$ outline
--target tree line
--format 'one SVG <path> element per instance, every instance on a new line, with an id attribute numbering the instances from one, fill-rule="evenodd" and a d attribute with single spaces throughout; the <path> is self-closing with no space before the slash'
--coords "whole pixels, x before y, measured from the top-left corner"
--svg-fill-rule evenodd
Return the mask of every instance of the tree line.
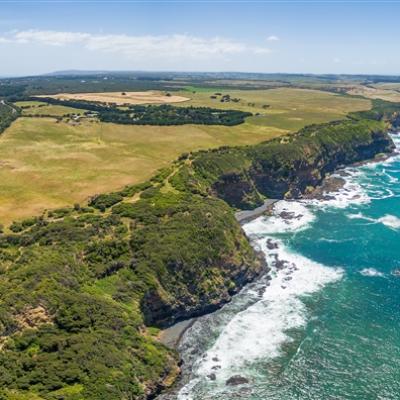
<path id="1" fill-rule="evenodd" d="M 7 128 L 11 125 L 12 122 L 20 116 L 20 112 L 19 109 L 14 106 L 13 106 L 6 102 L 1 100 L 0 103 L 0 134 Z"/>
<path id="2" fill-rule="evenodd" d="M 63 100 L 51 98 L 33 98 L 36 100 L 44 101 L 50 104 L 62 105 L 74 108 L 81 109 L 98 113 L 99 120 L 103 122 L 109 122 L 121 124 L 138 125 L 176 125 L 191 124 L 214 125 L 224 125 L 231 126 L 240 124 L 244 122 L 246 117 L 253 115 L 249 112 L 245 112 L 237 110 L 224 110 L 207 107 L 179 107 L 166 104 L 162 105 L 131 105 L 126 109 L 121 109 L 114 103 L 103 103 L 73 100 Z"/>

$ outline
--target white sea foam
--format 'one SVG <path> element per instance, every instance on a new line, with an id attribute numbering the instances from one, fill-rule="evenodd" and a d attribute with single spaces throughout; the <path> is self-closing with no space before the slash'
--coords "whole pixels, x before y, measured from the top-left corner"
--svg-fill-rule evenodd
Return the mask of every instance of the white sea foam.
<path id="1" fill-rule="evenodd" d="M 361 219 L 366 220 L 372 222 L 377 222 L 372 218 L 368 217 L 361 213 L 356 213 L 354 214 L 347 214 L 347 218 L 352 219 Z"/>
<path id="2" fill-rule="evenodd" d="M 400 229 L 400 218 L 390 214 L 387 214 L 382 217 L 378 218 L 374 218 L 363 215 L 365 214 L 359 213 L 355 213 L 357 214 L 349 214 L 346 216 L 350 219 L 360 219 L 368 221 L 375 224 L 380 223 L 390 228 L 395 230 Z"/>
<path id="3" fill-rule="evenodd" d="M 344 177 L 342 174 L 333 174 L 332 177 L 342 178 L 345 182 L 342 188 L 338 190 L 327 194 L 328 199 L 324 200 L 305 200 L 304 203 L 319 207 L 323 207 L 346 208 L 352 205 L 357 205 L 368 204 L 373 200 L 390 198 L 400 194 L 398 188 L 399 179 L 391 174 L 399 171 L 394 170 L 390 170 L 392 164 L 400 161 L 400 137 L 392 134 L 392 138 L 396 146 L 398 154 L 391 157 L 383 161 L 369 163 L 361 167 L 356 168 L 352 167 L 346 168 L 346 173 Z M 374 172 L 378 169 L 384 167 L 388 167 L 379 172 Z"/>
<path id="4" fill-rule="evenodd" d="M 393 229 L 400 229 L 400 218 L 396 217 L 397 216 L 390 215 L 388 214 L 378 219 L 377 221 L 383 224 L 388 227 L 392 228 Z"/>
<path id="5" fill-rule="evenodd" d="M 343 273 L 341 269 L 328 267 L 296 254 L 285 248 L 282 242 L 278 242 L 279 248 L 272 252 L 266 248 L 266 237 L 258 241 L 259 247 L 268 254 L 267 259 L 270 265 L 274 265 L 276 255 L 279 259 L 286 262 L 286 268 L 275 270 L 270 285 L 264 293 L 262 299 L 238 314 L 227 324 L 212 347 L 206 353 L 196 367 L 196 375 L 205 377 L 212 373 L 216 374 L 217 381 L 223 382 L 235 373 L 243 373 L 243 367 L 262 358 L 274 358 L 279 356 L 283 344 L 291 340 L 287 332 L 291 329 L 300 328 L 307 323 L 307 311 L 301 298 L 319 290 L 325 285 L 340 279 Z"/>
<path id="6" fill-rule="evenodd" d="M 336 239 L 320 237 L 322 238 L 317 239 L 322 242 L 333 243 L 339 243 L 348 242 L 352 240 L 353 239 L 347 238 L 349 239 Z"/>
<path id="7" fill-rule="evenodd" d="M 305 229 L 314 221 L 315 217 L 311 211 L 303 204 L 293 201 L 280 201 L 275 204 L 273 210 L 274 214 L 272 216 L 265 218 L 258 218 L 250 222 L 243 227 L 245 231 L 248 235 L 263 235 L 276 233 L 293 232 Z"/>
<path id="8" fill-rule="evenodd" d="M 371 277 L 383 277 L 384 275 L 385 274 L 373 268 L 365 268 L 360 271 L 360 273 L 361 275 Z"/>
<path id="9" fill-rule="evenodd" d="M 373 198 L 395 195 L 390 192 L 378 192 L 379 186 L 374 184 L 373 179 L 368 178 L 374 165 L 360 168 L 350 168 L 346 170 L 346 176 L 337 175 L 345 180 L 344 186 L 335 193 L 329 193 L 329 200 L 280 201 L 274 205 L 273 215 L 267 218 L 261 217 L 247 224 L 243 228 L 253 241 L 254 246 L 264 251 L 269 265 L 273 268 L 271 281 L 260 299 L 242 311 L 233 315 L 220 332 L 212 346 L 194 363 L 192 379 L 181 390 L 178 396 L 178 400 L 190 400 L 195 387 L 201 387 L 210 383 L 205 383 L 210 377 L 215 378 L 213 391 L 219 387 L 224 391 L 226 379 L 237 374 L 244 376 L 250 370 L 248 366 L 261 359 L 275 358 L 281 354 L 283 344 L 292 341 L 290 330 L 300 329 L 306 325 L 310 317 L 303 299 L 322 289 L 326 285 L 342 278 L 344 272 L 341 268 L 325 266 L 292 251 L 272 235 L 295 232 L 308 228 L 315 220 L 313 212 L 314 207 L 324 207 L 345 208 L 354 205 L 369 203 Z M 347 215 L 351 218 L 365 219 L 372 223 L 381 223 L 396 229 L 400 227 L 400 219 L 394 216 L 387 215 L 378 219 L 370 218 L 360 213 Z M 374 277 L 384 276 L 381 272 L 373 268 L 365 268 L 358 272 L 363 275 Z M 386 176 L 381 176 L 395 188 L 396 179 L 390 175 L 393 171 L 382 171 Z M 267 249 L 267 238 L 279 244 L 277 249 Z M 395 160 L 391 159 L 383 162 L 389 166 Z M 281 261 L 285 261 L 285 267 L 281 269 Z M 400 147 L 400 138 L 395 142 Z"/>
<path id="10" fill-rule="evenodd" d="M 390 172 L 385 171 L 387 170 L 383 170 L 383 174 L 388 178 L 388 183 L 391 184 L 395 184 L 399 182 L 399 179 L 391 175 Z"/>
<path id="11" fill-rule="evenodd" d="M 344 180 L 344 185 L 336 191 L 325 193 L 327 198 L 322 200 L 317 199 L 305 200 L 300 201 L 304 204 L 312 205 L 319 208 L 333 207 L 334 208 L 346 208 L 350 205 L 356 205 L 369 203 L 371 199 L 367 192 L 359 181 L 363 174 L 359 169 L 353 168 L 347 168 L 345 176 L 338 174 L 333 174 L 332 178 L 339 178 Z"/>

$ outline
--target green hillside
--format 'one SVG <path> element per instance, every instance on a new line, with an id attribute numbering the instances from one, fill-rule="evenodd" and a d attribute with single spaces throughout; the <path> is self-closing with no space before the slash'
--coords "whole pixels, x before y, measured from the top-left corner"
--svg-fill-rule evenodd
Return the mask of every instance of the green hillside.
<path id="1" fill-rule="evenodd" d="M 141 399 L 171 384 L 178 374 L 178 356 L 156 340 L 157 328 L 168 326 L 177 321 L 216 309 L 247 283 L 266 270 L 263 260 L 255 253 L 234 217 L 234 207 L 247 208 L 260 204 L 264 197 L 297 197 L 319 183 L 325 174 L 342 165 L 365 159 L 392 150 L 392 141 L 386 132 L 393 113 L 387 113 L 381 121 L 368 117 L 310 126 L 293 135 L 253 146 L 219 149 L 184 155 L 169 168 L 162 170 L 147 183 L 128 187 L 121 191 L 94 197 L 87 207 L 76 206 L 47 212 L 43 216 L 14 223 L 10 228 L 12 233 L 0 235 L 1 276 L 0 282 L 0 398 L 11 399 L 31 398 L 76 400 L 105 399 Z"/>

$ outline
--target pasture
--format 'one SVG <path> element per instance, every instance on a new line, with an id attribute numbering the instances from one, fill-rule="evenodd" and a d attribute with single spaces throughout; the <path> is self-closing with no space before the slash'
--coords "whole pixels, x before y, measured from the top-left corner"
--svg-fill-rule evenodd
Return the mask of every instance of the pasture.
<path id="1" fill-rule="evenodd" d="M 222 90 L 218 88 L 204 89 L 198 91 L 191 86 L 188 90 L 191 100 L 183 105 L 204 106 L 227 109 L 234 109 L 251 112 L 255 115 L 247 120 L 250 125 L 274 127 L 290 131 L 294 131 L 312 123 L 320 123 L 343 118 L 348 112 L 362 110 L 370 108 L 371 104 L 368 99 L 354 98 L 321 91 L 305 89 L 281 88 L 265 90 Z M 221 102 L 222 97 L 228 95 L 232 101 Z M 182 94 L 186 92 L 177 92 Z"/>
<path id="2" fill-rule="evenodd" d="M 78 109 L 61 105 L 52 105 L 44 102 L 32 101 L 21 101 L 14 104 L 22 109 L 22 115 L 42 116 L 43 115 L 59 117 L 70 114 L 82 115 L 86 110 Z"/>
<path id="3" fill-rule="evenodd" d="M 36 97 L 49 97 L 62 100 L 79 100 L 106 103 L 114 103 L 118 105 L 133 104 L 164 104 L 185 102 L 190 99 L 188 97 L 176 95 L 164 92 L 156 91 L 146 91 L 144 92 L 114 92 L 92 93 L 62 93 L 54 95 L 42 95 Z"/>
<path id="4" fill-rule="evenodd" d="M 0 223 L 7 224 L 14 220 L 40 214 L 45 209 L 56 208 L 84 201 L 91 195 L 120 188 L 128 184 L 139 183 L 151 177 L 157 169 L 166 166 L 183 152 L 227 145 L 238 145 L 254 143 L 271 138 L 286 132 L 282 130 L 262 127 L 255 135 L 252 128 L 244 124 L 235 129 L 223 126 L 199 126 L 193 125 L 162 127 L 154 126 L 135 126 L 108 124 L 86 121 L 74 126 L 64 122 L 57 123 L 53 118 L 20 118 L 8 129 L 4 132 L 0 139 Z"/>
<path id="5" fill-rule="evenodd" d="M 253 144 L 295 131 L 306 125 L 343 118 L 347 112 L 370 108 L 370 100 L 339 96 L 324 92 L 293 89 L 252 90 L 229 91 L 231 97 L 238 97 L 241 101 L 224 103 L 209 98 L 213 91 L 205 90 L 194 93 L 182 92 L 182 96 L 191 97 L 191 101 L 181 104 L 245 110 L 260 114 L 247 119 L 245 123 L 233 127 L 205 125 L 160 126 L 120 125 L 109 123 L 100 123 L 93 119 L 85 119 L 75 125 L 65 121 L 57 122 L 52 118 L 20 118 L 0 136 L 0 223 L 7 224 L 14 220 L 40 214 L 44 210 L 85 202 L 91 195 L 118 189 L 128 184 L 139 183 L 151 177 L 157 169 L 165 167 L 184 152 L 217 147 Z M 47 114 L 47 107 L 53 112 L 61 106 L 40 106 L 34 104 L 28 111 Z M 66 111 L 60 109 L 60 115 Z"/>
<path id="6" fill-rule="evenodd" d="M 373 87 L 368 86 L 357 86 L 348 92 L 349 94 L 362 96 L 366 98 L 375 99 L 380 99 L 388 101 L 396 102 L 400 102 L 400 93 L 396 84 L 391 84 L 387 85 L 383 84 L 380 84 Z"/>

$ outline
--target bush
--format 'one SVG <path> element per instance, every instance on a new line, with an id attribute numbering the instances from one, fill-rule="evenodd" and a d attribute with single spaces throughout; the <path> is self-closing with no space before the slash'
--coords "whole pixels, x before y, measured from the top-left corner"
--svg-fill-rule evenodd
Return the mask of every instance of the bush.
<path id="1" fill-rule="evenodd" d="M 108 208 L 119 202 L 123 200 L 123 196 L 119 193 L 112 193 L 108 194 L 104 194 L 98 195 L 94 197 L 90 200 L 89 205 L 103 212 Z"/>

